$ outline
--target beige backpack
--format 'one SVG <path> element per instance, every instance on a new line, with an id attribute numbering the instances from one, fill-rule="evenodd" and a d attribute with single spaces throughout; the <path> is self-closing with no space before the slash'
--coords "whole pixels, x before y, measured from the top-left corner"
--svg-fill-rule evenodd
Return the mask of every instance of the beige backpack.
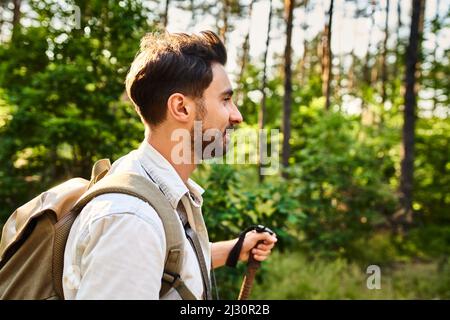
<path id="1" fill-rule="evenodd" d="M 3 228 L 0 246 L 0 299 L 64 299 L 62 280 L 65 245 L 72 225 L 76 217 L 87 203 L 97 196 L 108 193 L 122 193 L 134 196 L 147 202 L 155 209 L 162 221 L 166 237 L 166 257 L 160 297 L 167 293 L 171 287 L 175 288 L 183 299 L 197 299 L 179 277 L 183 256 L 184 232 L 173 209 L 166 198 L 156 185 L 143 177 L 132 174 L 113 174 L 105 176 L 111 167 L 109 159 L 98 160 L 93 168 L 90 181 L 80 178 L 71 179 L 41 194 L 15 211 L 9 218 Z"/>

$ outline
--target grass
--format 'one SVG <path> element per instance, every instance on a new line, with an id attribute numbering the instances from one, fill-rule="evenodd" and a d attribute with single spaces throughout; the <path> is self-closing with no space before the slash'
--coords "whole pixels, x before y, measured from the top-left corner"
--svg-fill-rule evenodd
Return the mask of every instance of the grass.
<path id="1" fill-rule="evenodd" d="M 251 297 L 253 299 L 450 299 L 450 260 L 441 263 L 435 262 L 410 262 L 387 266 L 380 265 L 381 273 L 381 289 L 368 289 L 366 283 L 370 274 L 366 274 L 366 266 L 360 266 L 355 263 L 349 263 L 345 260 L 341 259 L 330 261 L 319 259 L 310 260 L 298 252 L 284 253 L 274 253 L 269 261 L 265 262 L 265 270 L 261 271 L 261 278 L 259 282 L 255 283 Z"/>

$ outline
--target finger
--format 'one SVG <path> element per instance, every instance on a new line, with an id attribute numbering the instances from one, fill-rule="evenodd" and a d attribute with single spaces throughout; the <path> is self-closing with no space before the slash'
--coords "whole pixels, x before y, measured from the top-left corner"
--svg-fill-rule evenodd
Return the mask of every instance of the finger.
<path id="1" fill-rule="evenodd" d="M 278 240 L 277 239 L 275 236 L 268 234 L 270 233 L 264 232 L 262 233 L 257 233 L 255 236 L 258 241 L 262 240 L 264 243 L 269 244 L 274 243 Z"/>
<path id="2" fill-rule="evenodd" d="M 262 261 L 261 262 L 267 259 L 268 257 L 269 256 L 255 255 L 254 254 L 254 259 L 258 261 Z"/>
<path id="3" fill-rule="evenodd" d="M 257 255 L 263 256 L 267 256 L 270 255 L 271 251 L 269 250 L 263 250 L 257 249 L 253 249 L 252 252 L 252 254 Z"/>
<path id="4" fill-rule="evenodd" d="M 278 240 L 275 236 L 269 235 L 265 238 L 264 239 L 264 244 L 275 244 Z"/>
<path id="5" fill-rule="evenodd" d="M 273 249 L 273 248 L 275 245 L 275 243 L 272 243 L 268 244 L 263 244 L 268 247 L 264 248 L 260 248 L 263 249 L 269 249 L 269 250 Z"/>
<path id="6" fill-rule="evenodd" d="M 273 242 L 272 244 L 264 244 L 260 243 L 262 244 L 258 244 L 256 248 L 263 250 L 271 250 L 274 246 Z"/>

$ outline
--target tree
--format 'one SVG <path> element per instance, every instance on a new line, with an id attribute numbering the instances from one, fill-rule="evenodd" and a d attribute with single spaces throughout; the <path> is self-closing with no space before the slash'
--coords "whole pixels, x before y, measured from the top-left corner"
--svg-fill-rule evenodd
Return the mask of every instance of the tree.
<path id="1" fill-rule="evenodd" d="M 328 11 L 328 21 L 325 25 L 324 33 L 323 60 L 322 66 L 323 66 L 322 72 L 323 86 L 323 94 L 325 97 L 325 109 L 329 110 L 330 106 L 330 89 L 332 72 L 331 72 L 333 60 L 333 55 L 331 51 L 331 30 L 333 19 L 333 10 L 334 0 L 330 0 L 330 8 Z"/>
<path id="2" fill-rule="evenodd" d="M 306 62 L 308 55 L 308 42 L 306 37 L 306 33 L 308 26 L 307 20 L 306 18 L 309 14 L 310 9 L 308 5 L 309 1 L 305 0 L 304 3 L 305 20 L 301 24 L 303 36 L 304 36 L 303 45 L 303 56 L 300 61 L 300 65 L 299 69 L 300 75 L 300 85 L 304 85 L 306 78 L 305 72 L 306 68 Z"/>
<path id="3" fill-rule="evenodd" d="M 223 0 L 217 1 L 207 0 L 203 1 L 189 0 L 187 4 L 182 4 L 179 6 L 185 9 L 191 11 L 192 19 L 189 27 L 193 27 L 197 21 L 197 17 L 200 13 L 203 17 L 208 15 L 215 19 L 215 30 L 226 46 L 228 39 L 228 34 L 234 30 L 233 18 L 242 17 L 244 10 L 243 11 L 244 6 L 240 2 L 240 0 Z"/>
<path id="4" fill-rule="evenodd" d="M 389 4 L 390 4 L 389 0 L 386 0 L 385 17 L 385 35 L 383 43 L 382 59 L 381 64 L 381 82 L 382 80 L 381 95 L 383 108 L 386 101 L 386 87 L 388 79 L 387 62 L 387 52 L 388 54 L 387 44 L 389 36 Z"/>
<path id="5" fill-rule="evenodd" d="M 162 19 L 162 23 L 164 27 L 164 30 L 167 27 L 168 23 L 168 13 L 170 4 L 170 0 L 165 0 L 164 13 L 163 11 Z"/>
<path id="6" fill-rule="evenodd" d="M 401 1 L 399 0 L 397 2 L 397 26 L 396 31 L 397 49 L 398 52 L 399 45 L 401 44 L 401 41 L 400 32 L 403 27 L 402 16 L 401 18 L 402 12 Z M 399 62 L 398 60 L 397 62 Z"/>
<path id="7" fill-rule="evenodd" d="M 329 110 L 330 104 L 330 89 L 332 73 L 332 60 L 331 39 L 332 33 L 331 35 L 332 24 L 333 10 L 334 0 L 330 0 L 330 5 L 328 13 L 328 21 L 325 25 L 324 31 L 323 46 L 323 57 L 322 68 L 323 90 L 323 94 L 326 98 L 325 108 Z"/>
<path id="8" fill-rule="evenodd" d="M 19 33 L 21 27 L 20 20 L 22 16 L 21 7 L 22 9 L 23 1 L 21 0 L 0 0 L 0 36 L 2 32 L 2 27 L 5 20 L 3 20 L 3 11 L 7 11 L 6 9 L 8 8 L 10 3 L 12 6 L 12 19 L 9 21 L 12 26 L 11 30 L 11 37 L 12 39 L 16 38 L 18 33 Z"/>
<path id="9" fill-rule="evenodd" d="M 22 0 L 14 0 L 12 1 L 13 5 L 13 18 L 12 23 L 13 27 L 12 32 L 12 38 L 14 39 L 19 31 L 20 27 L 21 9 Z"/>
<path id="10" fill-rule="evenodd" d="M 293 18 L 294 0 L 285 0 L 284 2 L 286 29 L 286 41 L 284 53 L 284 88 L 283 111 L 283 140 L 282 159 L 282 163 L 285 168 L 289 167 L 290 149 L 291 123 L 290 125 L 292 97 L 292 74 L 291 65 L 292 47 L 291 47 L 293 23 Z M 287 179 L 287 172 L 283 171 L 283 177 Z"/>
<path id="11" fill-rule="evenodd" d="M 221 18 L 222 25 L 219 28 L 219 35 L 222 39 L 225 44 L 226 44 L 227 36 L 229 28 L 229 19 L 231 8 L 231 4 L 232 6 L 231 0 L 222 0 L 221 3 L 222 3 Z"/>
<path id="12" fill-rule="evenodd" d="M 412 216 L 413 187 L 414 175 L 414 152 L 415 132 L 417 83 L 416 75 L 420 52 L 420 42 L 422 37 L 420 25 L 421 17 L 425 5 L 423 0 L 413 0 L 412 5 L 412 16 L 409 41 L 406 51 L 405 91 L 404 100 L 405 100 L 404 113 L 403 138 L 403 158 L 401 162 L 401 173 L 400 184 L 401 202 L 404 214 L 407 222 L 412 222 Z"/>
<path id="13" fill-rule="evenodd" d="M 397 75 L 403 74 L 403 69 L 404 65 L 403 63 L 404 59 L 403 55 L 404 51 L 404 45 L 400 35 L 400 31 L 403 27 L 402 19 L 401 17 L 402 11 L 401 2 L 402 1 L 398 0 L 397 5 L 397 25 L 395 55 L 396 55 L 395 68 Z M 401 91 L 402 85 L 402 80 L 398 79 L 397 81 L 398 77 L 394 77 L 394 84 L 396 86 L 392 88 L 393 94 L 399 95 Z"/>
<path id="14" fill-rule="evenodd" d="M 236 101 L 241 102 L 243 94 L 243 86 L 244 76 L 249 54 L 250 36 L 251 26 L 250 28 L 251 22 L 251 18 L 253 10 L 253 7 L 255 0 L 252 0 L 249 5 L 248 17 L 249 27 L 246 34 L 243 45 L 243 49 L 242 54 L 240 58 L 240 70 L 238 80 L 239 78 L 239 82 L 240 89 L 238 93 L 238 97 Z"/>
<path id="15" fill-rule="evenodd" d="M 1 99 L 13 107 L 7 121 L 0 129 L 0 186 L 1 212 L 8 212 L 14 207 L 59 181 L 75 176 L 89 177 L 91 167 L 95 160 L 106 157 L 115 159 L 132 149 L 141 138 L 143 129 L 132 107 L 121 100 L 127 70 L 139 45 L 139 40 L 146 31 L 153 30 L 147 23 L 149 14 L 137 0 L 127 0 L 120 3 L 100 1 L 76 1 L 81 13 L 81 28 L 64 23 L 68 13 L 61 6 L 35 1 L 30 1 L 30 8 L 36 15 L 36 24 L 23 27 L 14 40 L 0 46 L 0 75 Z M 47 24 L 56 17 L 60 20 L 60 24 Z"/>
<path id="16" fill-rule="evenodd" d="M 372 44 L 373 32 L 375 25 L 375 17 L 376 5 L 375 1 L 372 0 L 371 5 L 371 9 L 369 14 L 370 18 L 369 36 L 367 49 L 366 50 L 366 54 L 364 68 L 364 72 L 363 76 L 365 83 L 369 86 L 371 86 L 371 69 L 370 64 L 372 53 Z"/>
<path id="17" fill-rule="evenodd" d="M 397 21 L 398 19 L 397 26 L 397 46 L 400 42 L 400 31 L 403 25 L 402 23 L 401 14 L 402 13 L 401 8 L 401 1 L 399 0 L 397 0 Z"/>
<path id="18" fill-rule="evenodd" d="M 261 107 L 258 116 L 258 127 L 260 130 L 264 129 L 265 124 L 266 110 L 267 73 L 267 59 L 268 51 L 270 43 L 270 37 L 272 14 L 273 10 L 272 9 L 272 0 L 269 0 L 269 10 L 268 25 L 266 39 L 265 49 L 263 57 L 263 62 L 262 81 L 261 90 L 262 94 L 261 103 Z M 263 145 L 265 141 L 262 139 L 260 139 L 259 152 L 258 171 L 259 177 L 259 181 L 262 182 L 264 177 L 261 173 L 261 162 L 263 155 Z"/>
<path id="19" fill-rule="evenodd" d="M 436 9 L 435 16 L 432 22 L 432 27 L 433 25 L 432 31 L 434 32 L 435 36 L 434 46 L 432 55 L 433 59 L 433 68 L 432 72 L 433 78 L 432 84 L 433 90 L 433 111 L 435 111 L 438 104 L 438 96 L 437 92 L 438 84 L 438 78 L 435 71 L 436 67 L 438 63 L 437 58 L 437 51 L 439 44 L 437 40 L 438 38 L 438 34 L 440 25 L 439 20 L 439 10 L 440 2 L 441 1 L 437 0 L 436 5 Z"/>

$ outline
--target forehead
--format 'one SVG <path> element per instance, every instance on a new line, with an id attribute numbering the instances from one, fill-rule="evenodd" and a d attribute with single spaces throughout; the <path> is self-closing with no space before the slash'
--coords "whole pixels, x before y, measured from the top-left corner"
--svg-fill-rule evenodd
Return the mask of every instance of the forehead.
<path id="1" fill-rule="evenodd" d="M 213 74 L 213 79 L 209 86 L 205 91 L 205 94 L 214 94 L 216 95 L 221 93 L 232 88 L 230 80 L 224 66 L 218 63 L 214 63 L 211 65 Z"/>

